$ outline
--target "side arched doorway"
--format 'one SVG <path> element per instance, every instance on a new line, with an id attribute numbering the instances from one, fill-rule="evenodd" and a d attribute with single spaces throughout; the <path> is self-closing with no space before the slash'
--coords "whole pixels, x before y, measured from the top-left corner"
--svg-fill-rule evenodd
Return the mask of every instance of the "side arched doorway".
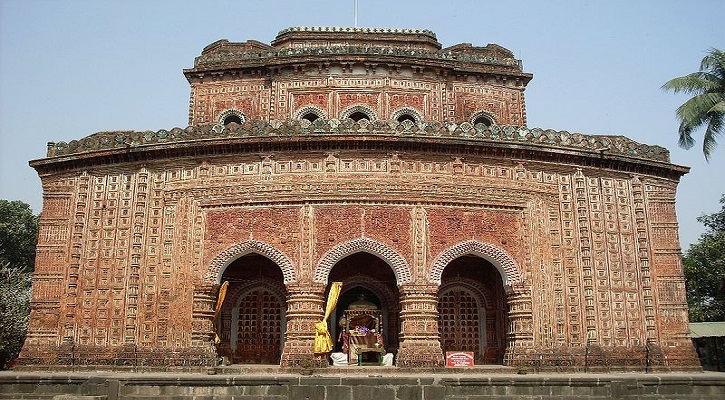
<path id="1" fill-rule="evenodd" d="M 465 255 L 452 260 L 443 270 L 439 292 L 439 326 L 442 351 L 469 351 L 474 353 L 475 364 L 502 364 L 506 346 L 507 306 L 502 277 L 496 268 L 489 261 L 477 256 Z"/>
<path id="2" fill-rule="evenodd" d="M 269 259 L 253 252 L 238 258 L 228 265 L 221 276 L 221 282 L 228 281 L 229 285 L 220 314 L 216 321 L 220 342 L 217 346 L 218 354 L 226 357 L 233 363 L 258 364 L 279 364 L 284 344 L 286 324 L 286 292 L 282 271 L 279 266 Z"/>
<path id="3" fill-rule="evenodd" d="M 335 351 L 343 351 L 343 346 L 339 322 L 345 310 L 354 302 L 358 301 L 362 295 L 366 300 L 376 305 L 382 312 L 382 318 L 380 330 L 383 336 L 385 351 L 392 353 L 396 353 L 399 343 L 400 322 L 399 317 L 400 310 L 399 297 L 395 274 L 389 265 L 382 259 L 372 254 L 365 252 L 358 252 L 345 257 L 337 262 L 330 271 L 328 282 L 342 282 L 343 286 L 335 312 L 331 315 L 330 322 L 331 334 L 335 343 Z"/>

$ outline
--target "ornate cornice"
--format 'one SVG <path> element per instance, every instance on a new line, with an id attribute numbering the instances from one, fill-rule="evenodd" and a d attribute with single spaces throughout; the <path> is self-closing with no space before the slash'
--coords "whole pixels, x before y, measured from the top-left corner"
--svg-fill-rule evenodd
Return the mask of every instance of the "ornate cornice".
<path id="1" fill-rule="evenodd" d="M 530 79 L 530 74 L 524 74 L 521 60 L 517 59 L 442 50 L 434 51 L 376 46 L 334 46 L 330 47 L 318 47 L 286 48 L 278 50 L 260 51 L 256 49 L 236 52 L 223 52 L 201 55 L 196 58 L 192 69 L 185 69 L 186 74 L 208 69 L 216 69 L 223 66 L 248 67 L 255 67 L 273 65 L 290 61 L 299 62 L 299 58 L 323 58 L 330 62 L 331 58 L 338 59 L 344 56 L 363 56 L 378 59 L 392 59 L 401 64 L 412 64 L 424 62 L 433 62 L 443 67 L 454 68 L 455 64 L 463 63 L 478 65 L 500 66 L 507 67 L 524 75 Z"/>
<path id="2" fill-rule="evenodd" d="M 454 139 L 461 144 L 494 144 L 514 146 L 525 146 L 546 151 L 558 149 L 596 156 L 613 155 L 634 159 L 670 163 L 669 151 L 661 146 L 640 144 L 623 136 L 585 134 L 512 126 L 493 126 L 473 125 L 467 122 L 457 123 L 423 122 L 419 123 L 375 120 L 371 122 L 333 119 L 327 120 L 319 119 L 312 123 L 306 120 L 266 121 L 248 121 L 241 125 L 206 125 L 155 131 L 120 131 L 100 132 L 79 140 L 68 142 L 48 143 L 48 158 L 110 150 L 125 150 L 189 144 L 194 142 L 230 138 L 288 138 L 296 136 L 325 138 L 346 135 L 439 140 Z"/>

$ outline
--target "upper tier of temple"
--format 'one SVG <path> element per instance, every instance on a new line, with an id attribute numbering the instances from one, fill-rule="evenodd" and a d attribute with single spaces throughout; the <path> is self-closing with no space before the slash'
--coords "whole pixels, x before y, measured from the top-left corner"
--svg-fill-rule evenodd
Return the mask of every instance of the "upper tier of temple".
<path id="1" fill-rule="evenodd" d="M 223 39 L 206 46 L 195 60 L 194 67 L 183 71 L 191 85 L 188 128 L 140 132 L 118 131 L 99 132 L 77 141 L 50 143 L 47 156 L 89 159 L 109 153 L 155 151 L 202 146 L 206 143 L 221 147 L 234 142 L 248 150 L 263 143 L 278 143 L 296 135 L 299 141 L 314 141 L 318 147 L 334 147 L 345 141 L 388 140 L 387 146 L 422 146 L 435 151 L 449 151 L 453 145 L 513 157 L 547 158 L 549 153 L 581 157 L 599 162 L 606 158 L 625 160 L 626 164 L 670 163 L 669 152 L 662 147 L 641 144 L 621 136 L 588 135 L 526 127 L 525 86 L 534 75 L 526 73 L 511 51 L 493 43 L 482 47 L 464 43 L 443 48 L 430 30 L 315 27 L 294 27 L 282 30 L 270 44 L 252 40 L 235 43 Z"/>
<path id="2" fill-rule="evenodd" d="M 371 58 L 408 63 L 414 62 L 423 65 L 443 67 L 464 63 L 474 69 L 494 66 L 508 70 L 522 72 L 522 62 L 516 59 L 510 50 L 495 44 L 489 44 L 483 47 L 475 46 L 469 43 L 463 43 L 443 48 L 436 38 L 436 34 L 428 30 L 408 29 L 318 27 L 293 27 L 281 30 L 270 45 L 254 40 L 242 42 L 231 42 L 225 39 L 219 40 L 205 47 L 200 55 L 195 60 L 194 68 L 186 70 L 187 78 L 191 80 L 195 73 L 219 68 L 252 67 L 274 63 L 284 64 L 297 62 L 301 59 L 325 58 L 333 55 L 338 58 L 355 57 Z M 530 74 L 522 74 L 522 78 L 530 81 Z"/>

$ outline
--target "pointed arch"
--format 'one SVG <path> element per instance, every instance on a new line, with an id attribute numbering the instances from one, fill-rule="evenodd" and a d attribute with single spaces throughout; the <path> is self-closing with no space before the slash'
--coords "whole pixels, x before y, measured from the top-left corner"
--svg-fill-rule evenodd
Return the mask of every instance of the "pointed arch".
<path id="1" fill-rule="evenodd" d="M 220 113 L 218 119 L 218 124 L 226 125 L 231 122 L 235 122 L 241 124 L 245 122 L 247 118 L 245 114 L 241 111 L 236 109 L 228 109 Z"/>
<path id="2" fill-rule="evenodd" d="M 498 270 L 502 277 L 503 281 L 504 287 L 509 287 L 517 283 L 521 283 L 523 279 L 520 269 L 512 257 L 504 250 L 491 244 L 472 240 L 456 244 L 444 251 L 434 260 L 429 276 L 429 281 L 434 284 L 441 285 L 441 278 L 444 268 L 457 258 L 466 255 L 473 255 L 481 257 L 492 263 Z"/>
<path id="3" fill-rule="evenodd" d="M 230 308 L 238 307 L 242 297 L 255 290 L 263 289 L 273 294 L 281 303 L 286 304 L 286 297 L 285 288 L 279 285 L 279 281 L 263 278 L 256 280 L 246 282 L 234 288 L 227 296 L 227 302 Z"/>
<path id="4" fill-rule="evenodd" d="M 355 274 L 345 279 L 344 285 L 341 294 L 343 294 L 349 290 L 359 287 L 376 294 L 381 303 L 381 309 L 385 312 L 392 312 L 397 313 L 399 310 L 399 294 L 392 288 L 391 288 L 384 283 L 370 279 L 369 276 L 362 274 Z"/>
<path id="5" fill-rule="evenodd" d="M 340 113 L 340 119 L 343 120 L 351 117 L 355 114 L 364 114 L 369 121 L 377 120 L 378 118 L 377 114 L 374 110 L 367 106 L 363 104 L 357 104 L 349 107 L 344 110 Z"/>
<path id="6" fill-rule="evenodd" d="M 486 309 L 490 309 L 494 305 L 495 301 L 493 293 L 479 282 L 468 278 L 456 277 L 449 280 L 444 283 L 442 283 L 439 289 L 439 297 L 449 291 L 456 289 L 464 289 L 482 301 L 481 306 Z"/>
<path id="7" fill-rule="evenodd" d="M 323 109 L 315 105 L 308 105 L 301 108 L 295 113 L 295 119 L 299 120 L 306 119 L 310 120 L 310 122 L 314 122 L 314 120 L 308 117 L 313 115 L 317 118 L 328 119 L 327 114 Z"/>
<path id="8" fill-rule="evenodd" d="M 474 126 L 481 123 L 487 127 L 489 127 L 496 124 L 496 119 L 489 113 L 484 111 L 480 111 L 475 113 L 470 117 L 470 121 Z"/>
<path id="9" fill-rule="evenodd" d="M 282 253 L 270 245 L 261 241 L 249 240 L 232 246 L 222 252 L 213 259 L 207 271 L 205 278 L 208 281 L 219 283 L 225 268 L 238 258 L 251 253 L 255 253 L 266 257 L 275 263 L 282 271 L 284 277 L 283 281 L 285 285 L 297 281 L 295 269 L 290 259 Z"/>
<path id="10" fill-rule="evenodd" d="M 422 116 L 421 118 L 422 113 L 415 109 L 411 107 L 404 107 L 397 110 L 392 113 L 390 119 L 403 123 L 402 117 L 403 118 L 407 117 L 411 118 L 414 124 L 418 124 L 422 122 Z"/>
<path id="11" fill-rule="evenodd" d="M 396 282 L 398 286 L 412 282 L 412 276 L 409 266 L 403 257 L 394 250 L 383 244 L 372 239 L 366 238 L 360 238 L 342 244 L 335 247 L 323 255 L 315 271 L 314 277 L 314 281 L 320 283 L 327 283 L 329 274 L 334 265 L 345 257 L 358 252 L 366 252 L 380 258 L 390 265 L 396 277 Z"/>

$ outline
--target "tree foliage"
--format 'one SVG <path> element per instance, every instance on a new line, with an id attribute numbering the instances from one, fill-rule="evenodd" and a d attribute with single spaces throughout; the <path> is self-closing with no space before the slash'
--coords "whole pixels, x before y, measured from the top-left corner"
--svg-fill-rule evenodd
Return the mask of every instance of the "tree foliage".
<path id="1" fill-rule="evenodd" d="M 35 256 L 35 249 L 37 244 L 38 228 L 38 217 L 34 215 L 29 205 L 21 201 L 12 201 L 0 199 L 0 262 L 4 261 L 14 268 L 20 268 L 26 271 L 32 271 L 34 266 Z"/>
<path id="2" fill-rule="evenodd" d="M 688 302 L 691 322 L 718 321 L 725 321 L 725 194 L 720 199 L 723 208 L 718 212 L 698 217 L 698 221 L 704 224 L 707 230 L 696 243 L 692 244 L 685 254 L 683 261 L 686 281 Z"/>
<path id="3" fill-rule="evenodd" d="M 7 369 L 10 361 L 17 357 L 22 347 L 27 331 L 29 316 L 29 304 L 31 296 L 31 273 L 18 268 L 13 268 L 6 262 L 0 262 L 0 369 Z"/>
<path id="4" fill-rule="evenodd" d="M 679 131 L 679 146 L 688 149 L 694 145 L 695 141 L 692 135 L 693 131 L 703 126 L 706 128 L 703 140 L 703 153 L 708 160 L 717 145 L 717 136 L 722 134 L 725 121 L 725 52 L 714 48 L 709 50 L 701 62 L 700 71 L 689 74 L 685 76 L 675 78 L 665 83 L 661 88 L 676 93 L 683 92 L 694 96 L 681 105 L 675 112 L 680 122 Z"/>
<path id="5" fill-rule="evenodd" d="M 10 201 L 0 199 L 0 369 L 6 369 L 10 361 L 17 357 L 22 347 L 27 331 L 29 316 L 29 304 L 31 296 L 31 274 L 34 268 L 38 229 L 38 217 L 33 214 L 29 205 L 20 201 Z"/>

